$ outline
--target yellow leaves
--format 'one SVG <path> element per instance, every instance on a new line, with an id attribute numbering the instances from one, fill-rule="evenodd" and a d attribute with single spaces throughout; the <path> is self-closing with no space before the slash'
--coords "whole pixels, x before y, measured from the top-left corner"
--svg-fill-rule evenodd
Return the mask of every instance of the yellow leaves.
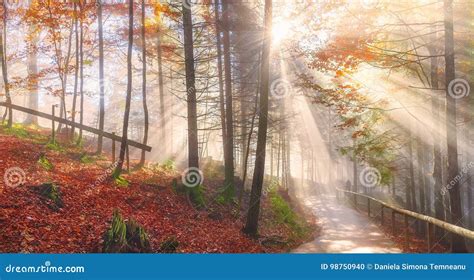
<path id="1" fill-rule="evenodd" d="M 162 4 L 158 2 L 158 4 L 157 2 L 154 8 L 154 12 L 155 16 L 159 18 L 163 12 L 165 12 L 164 4 L 163 6 Z"/>
<path id="2" fill-rule="evenodd" d="M 161 17 L 157 17 L 153 19 L 147 18 L 145 20 L 145 28 L 148 29 L 152 28 L 156 26 L 160 26 L 162 24 Z"/>
<path id="3" fill-rule="evenodd" d="M 337 74 L 334 76 L 339 77 L 340 77 L 344 75 L 344 72 L 343 71 L 339 69 L 340 70 L 336 70 L 335 74 Z"/>

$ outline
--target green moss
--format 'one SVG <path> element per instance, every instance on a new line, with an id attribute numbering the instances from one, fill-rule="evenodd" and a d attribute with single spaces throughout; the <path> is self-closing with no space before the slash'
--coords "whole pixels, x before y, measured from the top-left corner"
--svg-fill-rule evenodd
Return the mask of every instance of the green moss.
<path id="1" fill-rule="evenodd" d="M 15 136 L 19 138 L 28 138 L 30 137 L 30 133 L 29 133 L 24 125 L 18 124 L 13 124 L 11 128 L 5 127 L 4 129 L 4 133 Z"/>
<path id="2" fill-rule="evenodd" d="M 124 178 L 121 176 L 116 176 L 114 179 L 116 185 L 120 187 L 128 187 L 129 185 L 129 181 Z"/>
<path id="3" fill-rule="evenodd" d="M 169 159 L 165 160 L 161 166 L 160 166 L 163 170 L 167 171 L 171 171 L 175 170 L 176 166 L 175 167 L 175 162 L 173 160 Z"/>
<path id="4" fill-rule="evenodd" d="M 63 207 L 63 202 L 62 200 L 60 191 L 58 186 L 57 186 L 53 183 L 45 183 L 43 184 L 38 186 L 37 189 L 40 195 L 49 199 L 53 202 L 54 202 L 55 206 L 59 208 Z"/>
<path id="5" fill-rule="evenodd" d="M 204 187 L 200 185 L 201 186 L 193 187 L 194 188 L 185 187 L 186 194 L 187 194 L 193 204 L 194 205 L 199 208 L 204 207 L 205 207 L 204 191 Z"/>
<path id="6" fill-rule="evenodd" d="M 92 157 L 84 153 L 82 154 L 81 154 L 80 158 L 80 162 L 85 164 L 89 164 L 95 162 L 95 159 Z"/>
<path id="7" fill-rule="evenodd" d="M 50 149 L 51 150 L 59 152 L 63 152 L 64 150 L 63 146 L 62 148 L 61 145 L 56 141 L 50 141 L 46 144 L 46 148 Z"/>
<path id="8" fill-rule="evenodd" d="M 175 177 L 172 182 L 172 189 L 174 193 L 178 193 L 178 181 Z"/>
<path id="9" fill-rule="evenodd" d="M 38 162 L 39 165 L 44 169 L 48 171 L 52 171 L 54 169 L 54 165 L 47 159 L 46 155 L 42 154 L 39 159 Z"/>
<path id="10" fill-rule="evenodd" d="M 270 191 L 270 204 L 271 210 L 275 218 L 275 221 L 279 224 L 284 224 L 288 226 L 291 230 L 294 235 L 298 238 L 303 236 L 307 234 L 310 230 L 305 221 L 298 216 L 291 208 L 287 201 L 274 189 Z"/>
<path id="11" fill-rule="evenodd" d="M 104 244 L 103 251 L 107 253 L 120 253 L 143 252 L 150 252 L 151 248 L 148 236 L 144 228 L 141 226 L 134 220 L 125 221 L 117 209 L 114 211 L 111 224 L 104 237 Z"/>
<path id="12" fill-rule="evenodd" d="M 174 236 L 167 238 L 165 241 L 161 243 L 160 248 L 160 252 L 165 253 L 174 253 L 176 252 L 178 247 L 179 247 L 179 243 L 176 237 Z"/>
<path id="13" fill-rule="evenodd" d="M 215 200 L 217 203 L 222 205 L 226 203 L 226 201 L 225 197 L 221 194 L 219 194 L 216 198 Z"/>

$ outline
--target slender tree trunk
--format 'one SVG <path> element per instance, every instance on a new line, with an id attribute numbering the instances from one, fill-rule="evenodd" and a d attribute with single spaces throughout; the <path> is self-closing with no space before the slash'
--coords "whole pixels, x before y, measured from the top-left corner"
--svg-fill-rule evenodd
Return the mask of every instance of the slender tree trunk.
<path id="1" fill-rule="evenodd" d="M 414 204 L 414 200 L 415 200 L 413 192 L 414 192 L 415 188 L 415 184 L 413 156 L 413 145 L 411 129 L 411 124 L 408 130 L 408 152 L 409 174 L 408 181 L 406 189 L 406 201 L 407 207 L 409 210 L 416 211 L 416 204 Z"/>
<path id="2" fill-rule="evenodd" d="M 160 28 L 158 28 L 157 33 L 157 50 L 158 72 L 159 99 L 160 101 L 159 105 L 160 111 L 160 116 L 161 136 L 161 140 L 163 144 L 162 154 L 168 154 L 168 147 L 166 131 L 166 121 L 167 123 L 166 116 L 165 102 L 164 87 L 163 71 L 162 52 L 162 33 Z M 169 151 L 172 153 L 171 148 Z"/>
<path id="3" fill-rule="evenodd" d="M 68 44 L 67 51 L 64 64 L 64 69 L 62 75 L 61 73 L 59 74 L 63 76 L 61 80 L 62 84 L 61 101 L 60 108 L 60 116 L 65 119 L 67 119 L 66 97 L 67 91 L 67 86 L 68 72 L 69 66 L 72 47 L 72 39 L 74 24 L 74 19 L 71 19 L 71 25 L 68 38 Z M 59 122 L 58 127 L 58 131 L 60 132 L 63 124 Z M 66 128 L 67 130 L 67 125 Z"/>
<path id="4" fill-rule="evenodd" d="M 447 109 L 447 113 L 446 120 L 447 124 L 448 162 L 448 181 L 450 185 L 449 193 L 451 205 L 452 221 L 455 225 L 462 226 L 462 209 L 460 193 L 460 185 L 459 180 L 455 180 L 455 177 L 459 175 L 458 160 L 457 134 L 456 119 L 456 100 L 450 93 L 450 84 L 455 78 L 454 36 L 453 31 L 453 0 L 444 0 L 444 4 L 445 20 L 444 24 L 445 28 L 445 65 Z M 457 235 L 452 235 L 452 252 L 467 252 L 464 238 Z"/>
<path id="5" fill-rule="evenodd" d="M 442 184 L 443 186 L 442 173 L 441 140 L 438 129 L 434 129 L 432 134 L 433 140 L 433 171 L 434 185 L 433 189 L 434 193 L 434 204 L 435 216 L 436 218 L 444 221 L 446 220 L 443 205 Z M 434 56 L 437 52 L 433 50 L 431 53 L 432 57 L 430 61 L 430 76 L 432 91 L 431 104 L 432 116 L 434 124 L 438 124 L 441 122 L 440 115 L 441 108 L 440 101 L 441 96 L 439 96 L 437 91 L 439 86 L 438 71 L 438 58 Z M 444 230 L 438 227 L 435 227 L 435 235 L 438 240 L 444 235 Z"/>
<path id="6" fill-rule="evenodd" d="M 128 133 L 130 110 L 131 105 L 132 87 L 132 62 L 133 40 L 133 23 L 134 19 L 133 12 L 134 11 L 133 6 L 134 2 L 133 0 L 129 0 L 129 21 L 128 40 L 127 63 L 127 91 L 125 107 L 122 134 L 122 138 L 118 163 L 117 161 L 117 166 L 113 174 L 113 177 L 118 177 L 122 172 L 125 154 L 128 149 Z"/>
<path id="7" fill-rule="evenodd" d="M 99 88 L 100 92 L 99 113 L 99 130 L 104 132 L 105 112 L 105 105 L 104 70 L 104 49 L 103 34 L 102 5 L 102 1 L 98 0 L 96 4 L 97 8 L 98 33 L 99 45 Z M 103 149 L 103 136 L 99 134 L 98 139 L 97 154 L 101 154 Z"/>
<path id="8" fill-rule="evenodd" d="M 359 181 L 358 174 L 357 158 L 356 153 L 357 143 L 355 138 L 353 138 L 353 150 L 354 148 L 353 157 L 353 190 L 351 191 L 356 192 L 358 192 L 358 179 Z"/>
<path id="9" fill-rule="evenodd" d="M 83 41 L 83 32 L 84 34 L 83 25 L 83 21 L 81 18 L 80 23 L 80 36 L 79 47 L 80 69 L 79 68 L 80 76 L 79 90 L 80 94 L 80 114 L 79 116 L 80 120 L 80 124 L 83 125 L 84 117 L 84 93 L 83 89 L 84 85 L 84 74 L 83 70 L 84 66 L 83 60 L 84 62 Z M 80 129 L 78 138 L 77 143 L 79 143 L 82 141 L 83 131 L 84 130 Z M 80 13 L 81 15 L 83 11 L 81 5 L 79 5 L 80 9 Z"/>
<path id="10" fill-rule="evenodd" d="M 79 31 L 77 11 L 77 3 L 74 3 L 75 32 L 75 62 L 74 83 L 74 88 L 73 97 L 72 110 L 71 115 L 72 113 L 72 122 L 74 122 L 75 124 L 76 116 L 77 96 L 79 72 L 79 67 L 80 63 L 79 59 L 80 55 L 79 44 Z M 71 129 L 71 133 L 70 138 L 73 142 L 74 140 L 75 133 L 75 129 L 74 125 Z"/>
<path id="11" fill-rule="evenodd" d="M 230 33 L 229 29 L 230 25 L 229 16 L 229 9 L 228 0 L 222 0 L 223 10 L 223 22 L 224 26 L 223 35 L 224 61 L 225 85 L 225 100 L 226 106 L 225 110 L 226 120 L 226 130 L 225 151 L 224 155 L 225 159 L 225 195 L 228 200 L 233 197 L 235 192 L 234 187 L 234 144 L 233 121 L 233 107 L 232 84 L 231 60 L 230 45 Z"/>
<path id="12" fill-rule="evenodd" d="M 258 112 L 258 108 L 259 88 L 258 86 L 260 82 L 260 78 L 257 81 L 257 91 L 255 95 L 255 103 L 254 101 L 255 108 L 253 113 L 249 131 L 246 140 L 247 141 L 246 145 L 245 154 L 243 159 L 243 173 L 242 177 L 243 183 L 242 189 L 239 195 L 239 199 L 238 204 L 239 206 L 238 208 L 239 210 L 242 204 L 243 195 L 245 191 L 246 181 L 247 181 L 248 167 L 248 161 L 250 153 L 250 148 L 252 137 L 254 130 L 256 117 Z M 259 59 L 260 61 L 260 57 L 259 55 Z"/>
<path id="13" fill-rule="evenodd" d="M 280 169 L 281 151 L 281 136 L 282 132 L 280 127 L 280 130 L 278 134 L 278 139 L 277 156 L 277 163 L 276 170 L 277 174 L 277 179 L 280 180 Z"/>
<path id="14" fill-rule="evenodd" d="M 262 54 L 261 79 L 259 111 L 259 125 L 254 175 L 252 185 L 251 195 L 249 208 L 246 225 L 243 232 L 255 236 L 257 235 L 258 227 L 258 222 L 260 210 L 260 201 L 262 192 L 263 182 L 265 171 L 265 160 L 268 120 L 269 83 L 270 77 L 270 66 L 271 44 L 272 18 L 272 0 L 265 0 L 265 31 L 264 44 Z"/>
<path id="15" fill-rule="evenodd" d="M 224 85 L 222 73 L 222 57 L 221 34 L 220 20 L 219 9 L 219 0 L 214 0 L 214 11 L 216 23 L 215 25 L 216 31 L 216 38 L 217 60 L 217 70 L 219 89 L 219 104 L 221 125 L 224 159 L 226 159 L 226 151 L 227 153 L 226 144 L 226 121 L 225 104 L 224 89 Z"/>
<path id="16" fill-rule="evenodd" d="M 142 0 L 142 13 L 141 17 L 142 25 L 141 29 L 142 43 L 142 96 L 144 115 L 144 126 L 143 145 L 147 145 L 148 140 L 149 122 L 149 115 L 147 103 L 147 81 L 146 77 L 147 69 L 146 49 L 145 16 L 145 0 Z M 143 166 L 145 162 L 145 152 L 146 151 L 142 150 L 139 166 Z"/>
<path id="17" fill-rule="evenodd" d="M 38 40 L 38 36 L 36 30 L 36 26 L 31 23 L 28 27 L 28 32 L 30 39 L 27 44 L 28 50 L 28 63 L 27 67 L 28 77 L 28 92 L 29 108 L 34 110 L 38 110 L 38 101 L 39 97 L 38 92 L 38 78 L 37 55 L 37 51 L 36 49 Z M 28 114 L 26 119 L 24 123 L 38 125 L 38 117 L 30 114 Z"/>
<path id="18" fill-rule="evenodd" d="M 8 77 L 7 63 L 6 48 L 7 37 L 6 28 L 6 5 L 3 1 L 3 28 L 1 33 L 0 31 L 0 55 L 2 71 L 3 81 L 5 90 L 6 102 L 8 104 L 12 104 L 12 100 L 11 98 Z M 7 127 L 11 128 L 13 121 L 13 111 L 10 106 L 6 111 L 8 111 L 8 120 Z M 2 122 L 5 118 L 4 115 Z"/>
<path id="19" fill-rule="evenodd" d="M 199 168 L 199 154 L 198 137 L 197 114 L 197 101 L 195 83 L 194 47 L 192 14 L 190 5 L 186 5 L 182 4 L 184 32 L 184 41 L 185 63 L 187 98 L 188 129 L 188 155 L 189 167 Z"/>
<path id="20" fill-rule="evenodd" d="M 418 183 L 419 203 L 419 213 L 424 214 L 426 214 L 425 206 L 425 184 L 423 155 L 423 145 L 422 140 L 418 138 L 416 142 L 417 142 L 417 161 L 418 167 L 417 165 L 418 177 Z M 425 225 L 424 223 L 420 223 L 419 230 L 421 234 L 425 234 Z"/>

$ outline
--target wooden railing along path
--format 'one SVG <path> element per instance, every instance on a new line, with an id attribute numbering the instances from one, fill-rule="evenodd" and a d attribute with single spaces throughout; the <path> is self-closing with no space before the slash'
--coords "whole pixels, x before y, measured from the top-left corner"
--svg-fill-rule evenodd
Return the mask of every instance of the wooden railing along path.
<path id="1" fill-rule="evenodd" d="M 432 251 L 434 240 L 434 228 L 435 226 L 443 229 L 453 234 L 455 234 L 474 241 L 474 231 L 455 225 L 449 223 L 432 217 L 404 209 L 387 203 L 367 195 L 346 190 L 340 189 L 338 187 L 338 198 L 340 198 L 340 193 L 352 196 L 355 205 L 357 208 L 357 198 L 366 199 L 367 201 L 367 208 L 368 216 L 371 217 L 371 202 L 381 204 L 381 223 L 384 224 L 384 209 L 391 209 L 392 230 L 395 235 L 396 231 L 395 219 L 397 214 L 404 216 L 405 248 L 406 250 L 409 245 L 409 237 L 408 232 L 409 226 L 408 219 L 412 218 L 426 223 L 426 236 L 428 247 L 428 252 Z"/>

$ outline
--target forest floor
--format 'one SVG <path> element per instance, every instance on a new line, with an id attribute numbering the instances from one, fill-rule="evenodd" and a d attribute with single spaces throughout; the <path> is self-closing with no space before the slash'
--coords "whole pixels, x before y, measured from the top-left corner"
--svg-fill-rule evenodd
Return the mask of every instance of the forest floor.
<path id="1" fill-rule="evenodd" d="M 278 252 L 287 251 L 313 237 L 314 223 L 301 225 L 298 232 L 294 232 L 293 224 L 286 223 L 287 218 L 271 211 L 271 202 L 267 198 L 263 203 L 263 211 L 261 222 L 260 238 L 252 239 L 242 233 L 243 219 L 241 215 L 236 214 L 235 206 L 220 205 L 212 208 L 198 210 L 193 207 L 185 196 L 178 193 L 173 189 L 173 181 L 181 180 L 179 173 L 169 168 L 143 168 L 123 176 L 129 183 L 127 187 L 117 186 L 117 182 L 108 179 L 112 171 L 111 162 L 104 157 L 97 157 L 87 154 L 80 148 L 70 148 L 48 144 L 49 132 L 30 128 L 17 127 L 12 129 L 0 128 L 0 191 L 0 252 L 71 253 L 102 252 L 104 235 L 110 225 L 113 212 L 117 208 L 125 219 L 135 219 L 146 231 L 149 237 L 152 251 L 159 252 L 164 241 L 174 238 L 180 243 L 176 252 Z M 45 183 L 54 183 L 58 188 L 61 202 L 59 206 L 54 200 L 41 194 L 37 187 Z M 206 188 L 218 186 L 219 182 L 207 179 Z"/>

